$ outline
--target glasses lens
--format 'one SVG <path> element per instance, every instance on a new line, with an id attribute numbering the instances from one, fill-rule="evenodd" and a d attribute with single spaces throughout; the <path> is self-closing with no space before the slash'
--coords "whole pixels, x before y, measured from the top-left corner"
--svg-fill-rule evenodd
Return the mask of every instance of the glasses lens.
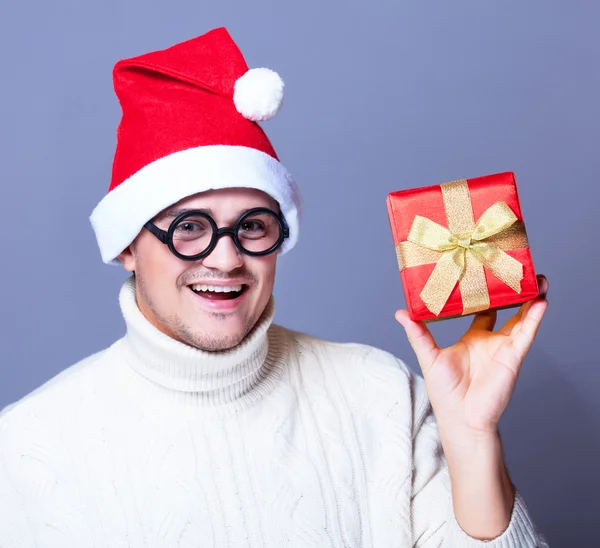
<path id="1" fill-rule="evenodd" d="M 277 216 L 273 213 L 260 212 L 258 213 L 253 213 L 243 219 L 239 226 L 237 235 L 239 241 L 243 248 L 250 252 L 256 253 L 266 251 L 275 245 L 281 237 L 281 225 Z"/>
<path id="2" fill-rule="evenodd" d="M 213 234 L 213 227 L 207 218 L 201 215 L 195 215 L 186 217 L 179 222 L 174 229 L 172 237 L 173 245 L 177 252 L 185 256 L 194 256 L 200 254 L 209 247 Z"/>

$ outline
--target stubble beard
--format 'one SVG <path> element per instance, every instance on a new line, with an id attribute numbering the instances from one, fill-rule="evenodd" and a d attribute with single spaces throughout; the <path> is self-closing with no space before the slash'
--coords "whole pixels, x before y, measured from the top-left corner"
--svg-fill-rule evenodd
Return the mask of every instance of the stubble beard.
<path id="1" fill-rule="evenodd" d="M 260 316 L 256 315 L 253 317 L 247 317 L 242 332 L 234 335 L 228 335 L 216 336 L 213 334 L 199 331 L 186 324 L 179 316 L 173 316 L 167 319 L 168 324 L 171 326 L 172 330 L 181 341 L 200 350 L 214 352 L 225 351 L 231 349 L 239 344 L 251 330 Z M 228 314 L 209 312 L 206 314 L 212 319 L 216 321 L 226 321 Z"/>

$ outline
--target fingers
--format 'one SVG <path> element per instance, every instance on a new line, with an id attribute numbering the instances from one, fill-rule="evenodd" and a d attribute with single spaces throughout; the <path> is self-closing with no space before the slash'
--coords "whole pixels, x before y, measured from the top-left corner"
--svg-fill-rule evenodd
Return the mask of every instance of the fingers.
<path id="1" fill-rule="evenodd" d="M 549 283 L 548 279 L 543 275 L 541 274 L 537 276 L 539 288 L 539 296 L 544 297 L 546 297 L 549 287 Z"/>
<path id="2" fill-rule="evenodd" d="M 468 331 L 477 330 L 493 331 L 497 318 L 497 312 L 494 308 L 489 310 L 486 310 L 476 313 Z"/>
<path id="3" fill-rule="evenodd" d="M 539 290 L 538 297 L 533 301 L 529 301 L 523 304 L 515 315 L 508 319 L 508 320 L 498 332 L 509 337 L 518 323 L 523 317 L 523 315 L 527 313 L 535 301 L 546 297 L 549 287 L 549 283 L 547 279 L 544 275 L 537 275 Z"/>
<path id="4" fill-rule="evenodd" d="M 429 368 L 435 361 L 440 351 L 438 346 L 429 330 L 423 322 L 415 322 L 411 320 L 407 310 L 398 310 L 395 315 L 396 320 L 402 325 L 405 330 L 408 339 L 416 355 L 422 370 L 425 375 Z"/>
<path id="5" fill-rule="evenodd" d="M 532 301 L 528 301 L 520 306 L 518 312 L 507 320 L 506 322 L 498 332 L 509 337 L 512 332 L 516 324 L 520 321 L 522 317 L 524 312 L 528 310 L 530 306 Z"/>
<path id="6" fill-rule="evenodd" d="M 522 359 L 529 350 L 538 331 L 543 317 L 548 306 L 548 300 L 544 297 L 538 297 L 535 301 L 531 302 L 528 310 L 524 311 L 521 319 L 516 325 L 511 336 L 513 347 L 517 356 Z"/>
<path id="7" fill-rule="evenodd" d="M 512 328 L 509 334 L 510 338 L 508 344 L 503 345 L 499 358 L 506 363 L 522 363 L 536 336 L 548 306 L 548 301 L 546 297 L 549 286 L 547 281 L 544 277 L 540 285 L 540 294 L 535 300 L 525 303 L 515 317 L 518 317 L 517 321 L 513 323 L 514 317 L 506 323 L 513 322 Z"/>

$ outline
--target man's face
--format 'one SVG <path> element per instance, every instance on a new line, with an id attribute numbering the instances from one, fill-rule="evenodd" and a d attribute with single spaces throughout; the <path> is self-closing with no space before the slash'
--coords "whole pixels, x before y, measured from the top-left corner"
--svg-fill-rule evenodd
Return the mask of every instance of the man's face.
<path id="1" fill-rule="evenodd" d="M 158 329 L 176 340 L 198 348 L 211 351 L 224 350 L 237 345 L 253 327 L 263 311 L 272 293 L 276 268 L 277 252 L 261 257 L 252 257 L 240 252 L 229 235 L 223 236 L 209 255 L 198 261 L 185 261 L 178 258 L 148 230 L 143 229 L 135 240 L 119 257 L 126 270 L 135 272 L 137 303 L 144 316 Z M 254 189 L 233 188 L 208 191 L 189 197 L 166 209 L 153 220 L 155 225 L 166 231 L 175 215 L 185 210 L 196 209 L 209 210 L 218 227 L 232 226 L 243 212 L 255 207 L 266 207 L 278 212 L 279 207 L 276 201 L 264 192 Z M 231 293 L 210 293 L 194 291 L 193 285 L 244 285 L 240 296 L 232 300 Z"/>

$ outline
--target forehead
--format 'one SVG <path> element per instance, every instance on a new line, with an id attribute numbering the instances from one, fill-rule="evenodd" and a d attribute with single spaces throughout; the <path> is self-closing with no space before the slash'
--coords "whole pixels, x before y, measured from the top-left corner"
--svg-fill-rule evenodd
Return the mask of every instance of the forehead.
<path id="1" fill-rule="evenodd" d="M 203 192 L 187 197 L 161 211 L 156 217 L 168 216 L 170 213 L 193 209 L 200 209 L 209 211 L 217 218 L 226 218 L 235 216 L 248 209 L 255 207 L 266 207 L 279 212 L 279 205 L 277 201 L 266 193 L 260 190 L 249 188 L 228 188 L 226 189 L 216 189 Z"/>

